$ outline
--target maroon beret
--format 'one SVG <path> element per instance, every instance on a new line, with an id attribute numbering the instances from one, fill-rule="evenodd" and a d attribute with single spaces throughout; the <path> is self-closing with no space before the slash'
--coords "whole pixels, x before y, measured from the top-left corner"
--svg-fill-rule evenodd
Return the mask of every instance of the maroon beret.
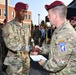
<path id="1" fill-rule="evenodd" d="M 15 9 L 14 7 L 15 11 L 21 11 L 23 9 L 27 10 L 28 8 L 28 4 L 26 4 L 22 2 L 18 2 L 17 4 L 16 2 Z"/>
<path id="2" fill-rule="evenodd" d="M 59 5 L 65 5 L 63 2 L 59 1 L 55 1 L 49 5 L 45 5 L 45 8 L 47 11 L 52 8 Z"/>
<path id="3" fill-rule="evenodd" d="M 72 20 L 76 21 L 76 16 L 73 16 L 69 19 L 71 23 L 71 19 Z"/>

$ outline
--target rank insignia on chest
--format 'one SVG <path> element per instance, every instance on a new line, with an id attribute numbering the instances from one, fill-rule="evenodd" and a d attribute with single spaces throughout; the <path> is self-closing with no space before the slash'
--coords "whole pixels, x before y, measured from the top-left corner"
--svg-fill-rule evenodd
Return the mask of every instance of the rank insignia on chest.
<path id="1" fill-rule="evenodd" d="M 66 50 L 66 43 L 64 42 L 59 42 L 59 44 L 58 44 L 61 52 L 65 52 Z"/>

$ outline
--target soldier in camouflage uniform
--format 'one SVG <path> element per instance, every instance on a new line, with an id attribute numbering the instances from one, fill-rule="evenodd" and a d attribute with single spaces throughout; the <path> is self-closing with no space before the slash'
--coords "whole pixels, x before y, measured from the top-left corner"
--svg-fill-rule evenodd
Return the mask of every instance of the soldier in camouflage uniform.
<path id="1" fill-rule="evenodd" d="M 20 2 L 19 2 L 15 5 L 15 9 L 14 7 L 16 14 L 16 15 L 15 19 L 12 20 L 5 25 L 7 26 L 4 26 L 2 30 L 3 30 L 3 36 L 5 43 L 9 50 L 8 51 L 7 57 L 5 59 L 4 64 L 8 65 L 7 70 L 8 75 L 29 75 L 30 64 L 29 51 L 29 47 L 28 49 L 29 45 L 30 31 L 29 26 L 26 25 L 23 21 L 25 16 L 27 12 L 27 9 L 28 5 L 24 3 Z"/>
<path id="2" fill-rule="evenodd" d="M 59 1 L 56 1 L 52 3 L 53 4 L 47 5 L 45 6 L 46 10 L 47 10 L 49 15 L 48 16 L 49 20 L 51 24 L 56 26 L 56 30 L 55 30 L 53 35 L 52 38 L 50 45 L 49 56 L 49 60 L 46 60 L 46 61 L 42 59 L 43 60 L 39 61 L 39 64 L 45 68 L 46 70 L 50 71 L 50 75 L 76 75 L 76 33 L 74 29 L 66 19 L 67 9 L 63 2 Z"/>

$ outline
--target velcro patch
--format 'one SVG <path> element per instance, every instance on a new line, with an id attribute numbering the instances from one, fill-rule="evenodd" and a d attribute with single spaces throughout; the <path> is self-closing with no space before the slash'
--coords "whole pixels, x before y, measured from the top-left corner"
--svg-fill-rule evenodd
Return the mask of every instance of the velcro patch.
<path id="1" fill-rule="evenodd" d="M 57 45 L 59 45 L 60 49 L 61 52 L 65 52 L 66 50 L 66 43 L 65 42 L 61 42 Z"/>

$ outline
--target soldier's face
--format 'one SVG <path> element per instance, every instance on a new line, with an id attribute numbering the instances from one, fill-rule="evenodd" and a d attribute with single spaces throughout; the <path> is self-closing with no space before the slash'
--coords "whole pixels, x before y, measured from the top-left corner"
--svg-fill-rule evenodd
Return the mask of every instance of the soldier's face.
<path id="1" fill-rule="evenodd" d="M 18 18 L 21 20 L 24 20 L 25 18 L 25 16 L 27 12 L 25 9 L 21 9 L 23 10 L 19 11 L 16 13 Z"/>
<path id="2" fill-rule="evenodd" d="M 51 8 L 48 12 L 48 17 L 51 24 L 54 25 L 56 20 L 56 15 L 52 10 Z"/>
<path id="3" fill-rule="evenodd" d="M 71 25 L 75 26 L 73 25 L 76 25 L 76 21 L 75 20 L 71 20 L 70 24 L 71 22 Z"/>

